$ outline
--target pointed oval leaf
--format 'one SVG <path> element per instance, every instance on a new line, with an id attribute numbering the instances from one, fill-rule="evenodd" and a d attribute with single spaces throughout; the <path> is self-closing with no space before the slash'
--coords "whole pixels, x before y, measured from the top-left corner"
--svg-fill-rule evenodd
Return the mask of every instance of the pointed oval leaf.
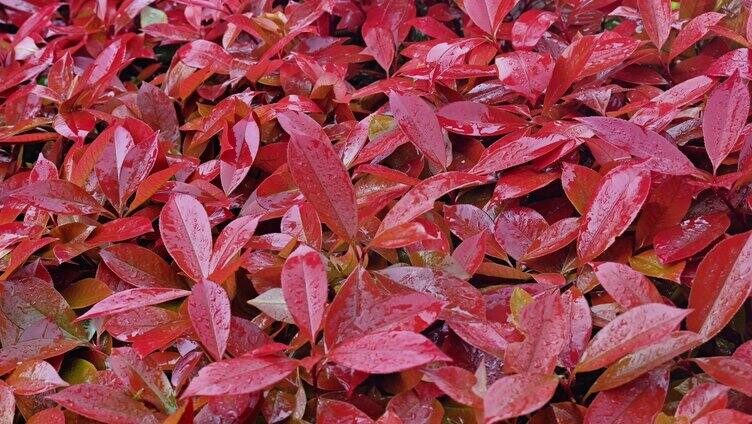
<path id="1" fill-rule="evenodd" d="M 79 415 L 99 421 L 116 423 L 131 424 L 157 423 L 159 422 L 150 409 L 121 391 L 102 385 L 86 383 L 72 386 L 47 397 L 50 399 Z"/>
<path id="2" fill-rule="evenodd" d="M 752 290 L 752 231 L 729 238 L 718 243 L 703 259 L 698 266 L 690 293 L 688 307 L 694 310 L 687 320 L 687 329 L 697 332 L 707 340 L 714 336 L 724 328 L 743 304 Z"/>
<path id="3" fill-rule="evenodd" d="M 406 331 L 391 331 L 367 335 L 354 340 L 345 342 L 329 352 L 328 357 L 332 361 L 352 369 L 373 374 L 385 374 L 402 371 L 436 361 L 448 361 L 452 360 L 442 352 L 428 339 L 417 333 Z"/>
<path id="4" fill-rule="evenodd" d="M 290 173 L 300 190 L 309 202 L 315 207 L 321 218 L 334 233 L 346 240 L 354 239 L 358 229 L 358 215 L 354 189 L 349 176 L 340 158 L 318 124 L 305 114 L 294 112 L 287 112 L 278 116 L 280 124 L 290 135 L 290 141 L 287 148 L 287 159 Z"/>
<path id="5" fill-rule="evenodd" d="M 102 207 L 96 199 L 83 189 L 68 181 L 62 180 L 43 180 L 24 185 L 23 187 L 7 194 L 10 198 L 16 201 L 28 204 L 42 210 L 54 213 L 72 215 L 80 215 L 98 213 L 103 211 Z"/>
<path id="6" fill-rule="evenodd" d="M 145 306 L 155 305 L 161 303 L 188 296 L 192 292 L 185 290 L 166 288 L 136 288 L 118 292 L 97 303 L 83 315 L 78 318 L 79 321 L 103 316 L 112 315 L 141 308 Z"/>
<path id="7" fill-rule="evenodd" d="M 608 365 L 628 354 L 659 340 L 674 330 L 681 321 L 688 315 L 690 311 L 656 303 L 651 303 L 635 307 L 620 315 L 611 321 L 594 336 L 576 368 L 577 372 L 591 371 Z"/>
<path id="8" fill-rule="evenodd" d="M 750 96 L 747 83 L 737 72 L 714 89 L 707 101 L 702 120 L 702 129 L 707 153 L 713 165 L 713 170 L 716 171 L 722 162 L 733 150 L 749 115 L 750 107 Z"/>
<path id="9" fill-rule="evenodd" d="M 297 362 L 284 357 L 278 356 L 242 356 L 242 357 L 230 359 L 210 364 L 202 368 L 196 377 L 192 379 L 182 396 L 184 398 L 195 396 L 216 396 L 237 395 L 257 392 L 275 384 L 285 378 L 297 368 Z"/>
<path id="10" fill-rule="evenodd" d="M 191 295 L 188 301 L 188 313 L 194 329 L 201 343 L 215 360 L 220 360 L 226 348 L 230 330 L 231 313 L 230 308 L 230 302 L 227 294 L 221 286 L 209 280 L 203 280 L 192 287 Z"/>
<path id="11" fill-rule="evenodd" d="M 649 193 L 651 180 L 650 172 L 644 169 L 633 166 L 623 165 L 615 168 L 605 175 L 598 186 L 583 218 L 577 242 L 577 252 L 580 262 L 587 262 L 597 257 L 607 249 L 629 226 L 641 209 Z"/>
<path id="12" fill-rule="evenodd" d="M 585 423 L 603 423 L 624 424 L 652 422 L 653 417 L 661 410 L 666 397 L 669 381 L 669 372 L 663 368 L 659 368 L 627 384 L 611 390 L 600 392 L 590 405 L 584 419 Z"/>
<path id="13" fill-rule="evenodd" d="M 463 172 L 446 172 L 428 178 L 419 183 L 403 196 L 387 214 L 382 221 L 377 234 L 412 220 L 432 209 L 436 200 L 450 192 L 465 187 L 481 184 L 487 181 L 487 178 Z"/>
<path id="14" fill-rule="evenodd" d="M 422 98 L 412 95 L 405 95 L 392 91 L 389 95 L 390 107 L 400 128 L 412 143 L 431 161 L 440 167 L 447 168 L 451 162 L 451 147 L 441 128 L 435 111 Z"/>
<path id="15" fill-rule="evenodd" d="M 159 227 L 162 240 L 166 248 L 177 264 L 188 276 L 196 281 L 207 278 L 209 274 L 209 267 L 212 248 L 212 239 L 210 223 L 206 211 L 199 201 L 191 196 L 183 194 L 178 194 L 171 197 L 160 213 Z"/>
<path id="16" fill-rule="evenodd" d="M 484 400 L 484 423 L 490 424 L 531 413 L 545 405 L 552 397 L 558 384 L 557 376 L 541 374 L 516 374 L 502 377 L 489 387 Z"/>
<path id="17" fill-rule="evenodd" d="M 133 244 L 123 243 L 113 245 L 101 250 L 100 255 L 103 261 L 111 271 L 126 282 L 135 286 L 145 288 L 152 287 L 175 288 L 181 287 L 173 270 L 166 261 L 149 249 Z"/>
<path id="18" fill-rule="evenodd" d="M 309 340 L 313 342 L 322 324 L 327 299 L 328 285 L 325 265 L 320 254 L 307 246 L 301 245 L 288 257 L 283 266 L 281 274 L 281 283 L 285 301 L 291 314 L 302 334 Z"/>
<path id="19" fill-rule="evenodd" d="M 731 224 L 727 214 L 723 213 L 716 213 L 701 216 L 684 221 L 679 224 L 661 231 L 655 235 L 653 242 L 656 255 L 665 263 L 675 262 L 690 257 L 704 249 L 715 240 L 724 234 Z"/>
<path id="20" fill-rule="evenodd" d="M 621 386 L 683 353 L 698 346 L 702 343 L 702 338 L 694 332 L 678 331 L 653 344 L 638 350 L 624 357 L 607 368 L 598 378 L 589 391 L 594 392 L 610 389 Z"/>
<path id="21" fill-rule="evenodd" d="M 626 265 L 613 262 L 594 263 L 593 271 L 601 286 L 613 297 L 615 301 L 625 308 L 629 309 L 643 304 L 652 303 L 662 303 L 663 299 L 653 283 L 643 275 Z"/>

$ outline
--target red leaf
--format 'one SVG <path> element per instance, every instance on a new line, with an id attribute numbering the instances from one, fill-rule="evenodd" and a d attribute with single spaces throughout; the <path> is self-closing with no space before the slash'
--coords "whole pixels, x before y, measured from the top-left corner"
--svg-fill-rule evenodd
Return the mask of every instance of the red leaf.
<path id="1" fill-rule="evenodd" d="M 96 304 L 84 314 L 78 318 L 78 321 L 104 316 L 112 315 L 141 308 L 145 306 L 154 305 L 190 295 L 192 293 L 185 290 L 166 288 L 136 288 L 118 292 L 101 301 Z"/>
<path id="2" fill-rule="evenodd" d="M 501 108 L 470 101 L 460 101 L 447 104 L 439 109 L 436 113 L 439 123 L 449 131 L 459 134 L 471 136 L 491 136 L 505 134 L 522 128 L 526 125 L 526 121 L 514 114 Z"/>
<path id="3" fill-rule="evenodd" d="M 105 149 L 96 164 L 95 170 L 100 187 L 109 201 L 118 211 L 122 209 L 128 197 L 135 192 L 139 185 L 148 175 L 156 161 L 157 151 L 157 137 L 156 133 L 144 140 L 134 140 L 133 135 L 125 126 L 118 126 L 114 130 Z"/>
<path id="4" fill-rule="evenodd" d="M 563 366 L 569 369 L 574 368 L 579 361 L 582 354 L 586 348 L 592 332 L 592 318 L 590 308 L 585 297 L 577 287 L 573 287 L 563 294 L 562 298 L 565 308 L 565 318 L 568 322 L 565 346 L 559 356 L 560 361 Z"/>
<path id="5" fill-rule="evenodd" d="M 548 229 L 548 225 L 545 220 L 539 213 L 532 209 L 520 207 L 508 209 L 501 213 L 497 218 L 494 230 L 494 236 L 504 250 L 511 256 L 515 258 L 521 258 L 532 244 L 536 240 Z"/>
<path id="6" fill-rule="evenodd" d="M 417 333 L 406 331 L 388 331 L 364 336 L 341 344 L 329 352 L 328 356 L 331 361 L 355 370 L 376 374 L 385 374 L 402 371 L 436 361 L 450 361 L 451 359 L 444 354 L 429 340 Z"/>
<path id="7" fill-rule="evenodd" d="M 372 4 L 368 11 L 367 16 L 361 27 L 362 37 L 367 47 L 363 52 L 372 55 L 379 65 L 389 73 L 396 49 L 406 37 L 409 30 L 408 21 L 416 16 L 415 2 L 408 0 L 382 0 Z"/>
<path id="8" fill-rule="evenodd" d="M 556 173 L 538 172 L 532 170 L 528 168 L 519 168 L 521 169 L 512 170 L 499 177 L 493 195 L 493 202 L 498 202 L 523 196 L 542 188 L 554 181 L 559 177 Z"/>
<path id="9" fill-rule="evenodd" d="M 388 229 L 404 224 L 418 217 L 424 213 L 432 209 L 436 200 L 450 192 L 465 187 L 481 184 L 488 180 L 484 177 L 461 172 L 445 172 L 426 179 L 411 189 L 387 214 L 382 221 L 377 234 L 382 233 Z"/>
<path id="10" fill-rule="evenodd" d="M 674 330 L 679 323 L 688 315 L 690 311 L 676 308 L 661 304 L 651 303 L 635 307 L 620 315 L 610 322 L 594 336 L 576 368 L 576 371 L 581 372 L 594 370 L 610 364 L 627 354 L 659 340 Z"/>
<path id="11" fill-rule="evenodd" d="M 236 395 L 256 392 L 268 388 L 285 378 L 297 368 L 297 362 L 284 357 L 278 356 L 241 356 L 241 357 L 225 360 L 207 365 L 200 370 L 197 376 L 193 378 L 183 394 L 182 398 L 194 396 L 215 396 Z"/>
<path id="12" fill-rule="evenodd" d="M 621 386 L 683 353 L 698 346 L 702 343 L 702 338 L 697 333 L 678 331 L 669 335 L 665 338 L 653 344 L 638 350 L 624 357 L 607 368 L 598 378 L 591 388 L 590 392 L 606 390 Z"/>
<path id="13" fill-rule="evenodd" d="M 321 218 L 334 233 L 346 240 L 354 239 L 358 229 L 358 216 L 354 190 L 347 171 L 318 124 L 306 115 L 288 111 L 278 116 L 279 123 L 290 134 L 287 155 L 291 175 L 307 200 L 315 207 Z"/>
<path id="14" fill-rule="evenodd" d="M 456 401 L 476 408 L 482 405 L 482 400 L 475 392 L 474 387 L 477 383 L 476 376 L 470 372 L 462 368 L 454 366 L 445 366 L 437 369 L 428 369 L 424 370 L 424 375 L 440 389 L 446 394 Z"/>
<path id="15" fill-rule="evenodd" d="M 250 170 L 252 164 L 258 153 L 260 140 L 259 128 L 254 120 L 246 118 L 239 121 L 231 127 L 226 127 L 220 138 L 222 150 L 220 154 L 220 181 L 225 193 L 229 195 L 232 192 L 238 187 Z"/>
<path id="16" fill-rule="evenodd" d="M 750 104 L 750 96 L 747 83 L 738 73 L 734 73 L 730 78 L 716 87 L 708 98 L 702 121 L 702 129 L 707 153 L 713 165 L 713 170 L 716 171 L 723 161 L 734 149 L 749 114 Z"/>
<path id="17" fill-rule="evenodd" d="M 419 97 L 412 95 L 405 95 L 392 91 L 389 95 L 389 105 L 394 116 L 402 131 L 415 146 L 432 162 L 442 168 L 448 167 L 452 161 L 451 146 L 442 130 L 433 108 Z"/>
<path id="18" fill-rule="evenodd" d="M 536 101 L 539 96 L 545 91 L 551 79 L 555 64 L 554 59 L 548 54 L 543 54 L 535 52 L 519 51 L 515 51 L 499 55 L 494 61 L 499 73 L 499 78 L 504 85 L 509 89 L 526 97 L 531 103 Z"/>
<path id="19" fill-rule="evenodd" d="M 373 424 L 374 422 L 370 417 L 351 404 L 336 400 L 326 399 L 322 399 L 318 402 L 317 411 L 316 422 L 322 424 L 338 424 L 346 422 L 353 424 Z"/>
<path id="20" fill-rule="evenodd" d="M 116 348 L 106 360 L 109 367 L 131 393 L 138 393 L 139 397 L 156 406 L 165 413 L 171 413 L 176 410 L 177 404 L 172 386 L 163 372 L 151 358 L 141 359 L 135 350 L 130 348 Z"/>
<path id="21" fill-rule="evenodd" d="M 701 416 L 711 411 L 725 408 L 727 404 L 729 387 L 720 384 L 712 383 L 704 383 L 696 386 L 685 395 L 679 403 L 676 410 L 676 416 L 684 416 L 692 420 Z"/>
<path id="22" fill-rule="evenodd" d="M 693 422 L 699 424 L 713 424 L 752 422 L 752 416 L 733 409 L 722 409 L 720 410 L 712 411 Z"/>
<path id="23" fill-rule="evenodd" d="M 690 257 L 704 249 L 715 240 L 724 234 L 730 225 L 730 221 L 726 213 L 715 213 L 687 220 L 680 224 L 664 230 L 656 234 L 653 241 L 655 251 L 659 258 L 665 263 L 673 262 Z"/>
<path id="24" fill-rule="evenodd" d="M 694 310 L 687 320 L 687 329 L 697 332 L 707 340 L 714 336 L 724 328 L 744 303 L 752 288 L 752 233 L 748 232 L 728 238 L 718 243 L 704 258 L 700 263 L 697 269 L 690 293 L 688 307 Z"/>
<path id="25" fill-rule="evenodd" d="M 181 287 L 173 270 L 162 258 L 150 250 L 134 244 L 123 243 L 113 245 L 101 250 L 100 255 L 102 260 L 113 273 L 128 283 L 138 287 L 147 288 L 152 287 L 175 288 Z"/>
<path id="26" fill-rule="evenodd" d="M 565 218 L 555 223 L 544 230 L 537 239 L 532 242 L 528 248 L 528 250 L 521 259 L 523 261 L 528 261 L 532 259 L 539 258 L 560 250 L 576 239 L 579 229 L 579 219 L 575 218 Z"/>
<path id="27" fill-rule="evenodd" d="M 517 0 L 465 0 L 464 4 L 467 14 L 476 25 L 491 36 L 495 36 L 503 19 L 511 10 L 517 2 Z"/>
<path id="28" fill-rule="evenodd" d="M 633 308 L 640 305 L 651 303 L 663 303 L 663 299 L 658 291 L 651 281 L 643 275 L 626 265 L 612 262 L 602 262 L 593 265 L 593 270 L 597 279 L 600 284 L 616 302 L 626 309 Z"/>
<path id="29" fill-rule="evenodd" d="M 26 396 L 33 395 L 53 390 L 57 388 L 68 386 L 68 383 L 61 379 L 54 367 L 47 362 L 39 360 L 35 360 L 21 363 L 5 381 L 11 385 L 15 394 Z"/>
<path id="30" fill-rule="evenodd" d="M 562 165 L 561 183 L 567 197 L 578 212 L 582 213 L 586 211 L 587 206 L 592 199 L 602 178 L 596 171 L 586 167 L 565 162 Z"/>
<path id="31" fill-rule="evenodd" d="M 724 384 L 748 396 L 752 395 L 752 365 L 741 360 L 729 357 L 719 356 L 720 357 L 698 358 L 693 360 L 704 371 L 720 383 Z"/>
<path id="32" fill-rule="evenodd" d="M 583 218 L 577 244 L 578 257 L 581 263 L 587 262 L 597 257 L 607 249 L 628 227 L 639 212 L 649 193 L 651 180 L 649 172 L 635 166 L 623 165 L 615 168 L 605 175 L 598 186 Z"/>
<path id="33" fill-rule="evenodd" d="M 229 263 L 251 239 L 258 224 L 258 217 L 248 216 L 244 216 L 234 220 L 224 228 L 218 237 L 214 246 L 210 261 L 209 269 L 211 273 L 217 272 L 229 264 Z"/>
<path id="34" fill-rule="evenodd" d="M 617 388 L 599 393 L 589 407 L 585 416 L 584 422 L 593 423 L 607 422 L 617 424 L 623 424 L 651 422 L 655 414 L 659 412 L 664 404 L 669 382 L 668 370 L 659 368 L 627 384 Z"/>
<path id="35" fill-rule="evenodd" d="M 558 384 L 558 380 L 556 376 L 540 374 L 517 374 L 502 377 L 490 386 L 484 400 L 484 423 L 489 424 L 528 414 L 542 407 L 551 399 Z"/>
<path id="36" fill-rule="evenodd" d="M 231 316 L 229 299 L 226 292 L 220 285 L 208 280 L 203 280 L 193 286 L 191 294 L 188 300 L 188 313 L 194 329 L 201 343 L 215 360 L 220 360 L 226 348 L 230 330 L 230 322 Z"/>
<path id="37" fill-rule="evenodd" d="M 322 324 L 327 298 L 328 287 L 326 269 L 320 254 L 309 247 L 301 245 L 287 258 L 282 269 L 281 281 L 284 298 L 291 314 L 302 334 L 313 343 Z"/>
<path id="38" fill-rule="evenodd" d="M 547 88 L 543 104 L 543 110 L 546 111 L 551 108 L 556 101 L 560 99 L 577 79 L 589 60 L 595 49 L 596 40 L 594 36 L 582 36 L 567 47 L 562 53 L 556 61 L 552 74 L 551 81 Z"/>
<path id="39" fill-rule="evenodd" d="M 68 181 L 62 180 L 44 180 L 31 183 L 25 185 L 19 189 L 7 194 L 13 200 L 27 204 L 48 212 L 71 215 L 81 215 L 98 213 L 104 211 L 101 205 L 91 195 L 81 188 Z"/>
<path id="40" fill-rule="evenodd" d="M 623 150 L 638 158 L 649 159 L 647 164 L 659 172 L 678 175 L 688 175 L 695 172 L 695 167 L 689 160 L 675 145 L 659 134 L 653 131 L 644 129 L 637 125 L 620 119 L 603 117 L 587 117 L 577 119 L 592 129 L 597 136 L 615 147 Z"/>
<path id="41" fill-rule="evenodd" d="M 483 152 L 476 165 L 472 168 L 471 172 L 475 174 L 488 174 L 500 171 L 529 162 L 552 151 L 561 145 L 567 139 L 561 135 L 550 135 L 539 137 L 520 137 L 510 141 L 502 139 L 496 142 Z"/>
<path id="42" fill-rule="evenodd" d="M 505 355 L 505 362 L 504 366 L 519 373 L 540 374 L 551 374 L 555 368 L 557 360 L 566 343 L 567 321 L 565 315 L 564 305 L 558 292 L 551 294 L 542 294 L 524 307 L 520 313 L 520 321 L 517 326 L 525 335 L 524 341 L 510 344 Z"/>
<path id="43" fill-rule="evenodd" d="M 558 16 L 553 13 L 536 9 L 524 11 L 514 22 L 511 33 L 513 47 L 517 50 L 532 50 L 550 26 L 558 20 Z"/>
<path id="44" fill-rule="evenodd" d="M 668 56 L 669 61 L 677 56 L 702 39 L 713 26 L 719 23 L 724 16 L 722 13 L 708 12 L 691 18 L 693 19 L 685 24 L 672 42 L 670 52 Z"/>
<path id="45" fill-rule="evenodd" d="M 208 278 L 212 244 L 211 228 L 208 217 L 204 208 L 199 201 L 191 196 L 183 194 L 178 194 L 171 197 L 162 210 L 160 216 L 159 228 L 163 243 L 179 267 L 191 278 L 197 281 Z"/>
<path id="46" fill-rule="evenodd" d="M 124 393 L 108 386 L 86 383 L 70 387 L 47 397 L 77 414 L 99 421 L 128 424 L 137 424 L 158 422 L 152 411 L 142 404 Z"/>
<path id="47" fill-rule="evenodd" d="M 659 52 L 669 36 L 673 20 L 671 12 L 671 5 L 670 0 L 638 0 L 637 3 L 639 11 L 643 21 L 644 30 L 648 35 Z"/>
<path id="48" fill-rule="evenodd" d="M 353 340 L 365 335 L 393 330 L 422 331 L 430 325 L 445 304 L 432 296 L 409 290 L 385 280 L 378 285 L 369 272 L 361 268 L 356 268 L 351 274 L 339 290 L 327 313 L 324 329 L 326 345 L 330 348 L 349 340 Z"/>

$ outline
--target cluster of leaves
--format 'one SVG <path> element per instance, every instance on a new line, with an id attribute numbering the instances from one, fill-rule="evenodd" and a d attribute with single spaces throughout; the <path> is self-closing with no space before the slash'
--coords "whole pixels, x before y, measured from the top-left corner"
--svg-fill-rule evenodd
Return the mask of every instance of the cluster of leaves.
<path id="1" fill-rule="evenodd" d="M 752 414 L 752 330 L 746 317 L 752 285 L 752 128 L 749 124 L 752 22 L 749 2 L 704 0 L 455 0 L 292 0 L 0 0 L 0 101 L 0 422 L 212 423 L 285 422 L 412 424 L 525 422 L 538 423 L 749 423 Z"/>

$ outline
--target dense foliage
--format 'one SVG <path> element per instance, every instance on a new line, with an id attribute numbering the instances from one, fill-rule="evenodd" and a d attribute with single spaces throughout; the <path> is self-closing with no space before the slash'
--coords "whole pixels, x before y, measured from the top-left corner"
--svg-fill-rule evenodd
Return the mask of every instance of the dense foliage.
<path id="1" fill-rule="evenodd" d="M 752 327 L 747 317 L 752 281 L 752 130 L 749 124 L 752 26 L 748 2 L 740 0 L 372 0 L 65 0 L 0 0 L 0 371 L 0 424 L 29 423 L 346 423 L 413 424 L 525 422 L 538 423 L 752 423 Z"/>

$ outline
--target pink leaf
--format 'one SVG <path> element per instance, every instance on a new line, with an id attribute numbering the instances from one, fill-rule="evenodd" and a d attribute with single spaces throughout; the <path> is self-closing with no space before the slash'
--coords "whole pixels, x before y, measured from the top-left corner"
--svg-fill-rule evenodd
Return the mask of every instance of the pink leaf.
<path id="1" fill-rule="evenodd" d="M 355 370 L 376 374 L 385 374 L 402 371 L 436 361 L 450 361 L 451 359 L 444 354 L 429 340 L 417 333 L 406 331 L 392 331 L 367 335 L 351 341 L 344 342 L 329 352 L 329 360 Z"/>
<path id="2" fill-rule="evenodd" d="M 516 374 L 502 377 L 490 386 L 484 400 L 484 423 L 489 424 L 528 414 L 542 407 L 551 399 L 558 384 L 558 380 L 556 376 L 540 374 Z"/>
<path id="3" fill-rule="evenodd" d="M 713 165 L 713 170 L 716 171 L 723 161 L 734 149 L 749 114 L 750 104 L 750 96 L 747 83 L 738 73 L 734 73 L 731 77 L 716 87 L 708 98 L 706 107 L 703 113 L 702 128 L 707 153 Z"/>
<path id="4" fill-rule="evenodd" d="M 328 287 L 326 269 L 320 253 L 302 244 L 288 257 L 283 266 L 281 276 L 282 288 L 285 301 L 293 318 L 304 336 L 313 343 L 322 323 L 326 304 Z"/>
<path id="5" fill-rule="evenodd" d="M 660 339 L 675 329 L 678 324 L 688 315 L 690 311 L 655 303 L 651 303 L 635 307 L 620 315 L 610 322 L 594 336 L 577 366 L 577 372 L 591 371 L 609 365 L 623 356 Z"/>
<path id="6" fill-rule="evenodd" d="M 97 303 L 84 314 L 79 317 L 78 321 L 104 316 L 112 315 L 141 308 L 151 305 L 162 303 L 190 295 L 190 291 L 168 288 L 136 288 L 122 291 L 114 294 Z"/>
<path id="7" fill-rule="evenodd" d="M 163 243 L 177 264 L 188 276 L 196 281 L 207 278 L 209 274 L 209 269 L 212 246 L 212 238 L 210 224 L 206 211 L 200 202 L 191 196 L 183 194 L 178 194 L 171 197 L 162 210 L 160 216 L 159 228 Z"/>
<path id="8" fill-rule="evenodd" d="M 285 378 L 297 368 L 297 362 L 284 357 L 278 356 L 242 356 L 240 357 L 213 363 L 202 368 L 197 376 L 193 378 L 183 394 L 183 398 L 194 396 L 219 396 L 244 394 L 257 392 L 275 384 Z"/>
<path id="9" fill-rule="evenodd" d="M 231 318 L 230 303 L 227 293 L 220 285 L 208 280 L 203 280 L 193 286 L 191 295 L 188 301 L 188 313 L 195 332 L 203 345 L 215 360 L 220 360 L 226 348 L 230 330 L 230 322 Z"/>

